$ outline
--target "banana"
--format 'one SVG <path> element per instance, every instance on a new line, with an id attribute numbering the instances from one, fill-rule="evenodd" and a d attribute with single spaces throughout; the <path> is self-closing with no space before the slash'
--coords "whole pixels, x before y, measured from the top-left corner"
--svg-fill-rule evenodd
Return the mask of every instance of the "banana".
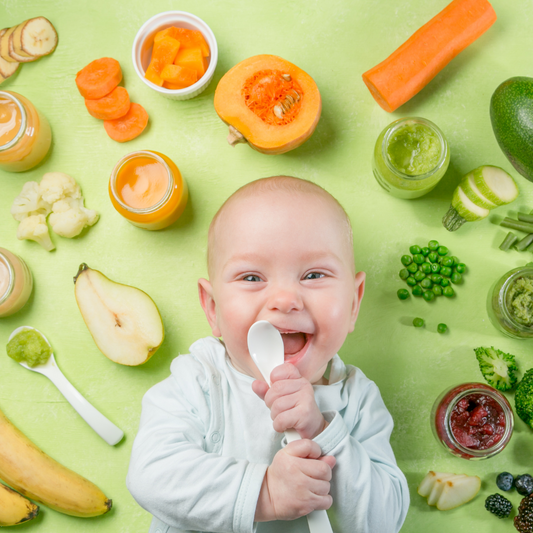
<path id="1" fill-rule="evenodd" d="M 0 527 L 16 525 L 34 519 L 39 513 L 39 507 L 10 488 L 0 483 Z"/>
<path id="2" fill-rule="evenodd" d="M 0 478 L 22 494 L 57 511 L 73 516 L 84 517 L 91 517 L 101 515 L 111 510 L 112 503 L 96 485 L 57 462 L 42 451 L 34 444 L 4 416 L 0 410 Z"/>
<path id="3" fill-rule="evenodd" d="M 20 63 L 10 62 L 6 61 L 4 58 L 0 56 L 0 84 L 12 75 L 18 68 Z M 0 32 L 0 43 L 2 37 L 5 33 L 7 29 L 2 29 Z"/>
<path id="4" fill-rule="evenodd" d="M 29 19 L 18 25 L 14 31 L 12 40 L 14 53 L 19 57 L 26 57 L 30 61 L 51 53 L 55 50 L 58 42 L 58 35 L 52 23 L 43 16 Z"/>

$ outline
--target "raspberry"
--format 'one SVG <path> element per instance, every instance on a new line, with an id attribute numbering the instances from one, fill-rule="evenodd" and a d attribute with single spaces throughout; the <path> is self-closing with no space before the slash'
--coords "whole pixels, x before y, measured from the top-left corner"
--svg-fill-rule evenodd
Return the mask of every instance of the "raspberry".
<path id="1" fill-rule="evenodd" d="M 500 518 L 504 518 L 508 517 L 511 511 L 512 507 L 511 502 L 499 494 L 494 494 L 489 496 L 488 496 L 485 502 L 485 507 L 490 513 L 494 514 Z"/>

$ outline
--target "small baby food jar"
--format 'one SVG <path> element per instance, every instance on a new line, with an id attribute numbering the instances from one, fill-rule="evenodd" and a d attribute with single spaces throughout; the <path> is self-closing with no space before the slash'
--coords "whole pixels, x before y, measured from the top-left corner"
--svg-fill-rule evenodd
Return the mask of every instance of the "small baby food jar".
<path id="1" fill-rule="evenodd" d="M 528 265 L 510 270 L 496 282 L 489 292 L 487 303 L 488 314 L 494 326 L 506 335 L 516 339 L 526 339 L 533 338 L 533 262 Z"/>
<path id="2" fill-rule="evenodd" d="M 450 159 L 450 153 L 447 141 L 439 128 L 432 122 L 422 118 L 413 117 L 400 119 L 392 123 L 383 130 L 376 141 L 372 163 L 373 173 L 378 183 L 390 194 L 398 198 L 407 199 L 417 198 L 431 191 L 438 183 L 446 172 Z"/>
<path id="3" fill-rule="evenodd" d="M 27 302 L 32 291 L 33 281 L 31 273 L 24 261 L 14 254 L 4 248 L 0 248 L 0 318 L 8 316 L 20 310 Z"/>
<path id="4" fill-rule="evenodd" d="M 10 172 L 21 172 L 32 168 L 42 161 L 50 149 L 52 137 L 50 126 L 47 120 L 33 105 L 30 101 L 20 94 L 8 91 L 0 91 L 0 168 Z"/>
<path id="5" fill-rule="evenodd" d="M 177 167 L 171 159 L 160 153 L 149 150 L 133 152 L 123 157 L 114 168 L 109 183 L 109 192 L 112 203 L 116 210 L 132 224 L 141 228 L 149 230 L 157 230 L 165 228 L 175 222 L 184 211 L 188 197 L 188 189 L 186 183 Z"/>
<path id="6" fill-rule="evenodd" d="M 165 97 L 176 100 L 186 100 L 196 97 L 206 89 L 212 80 L 218 60 L 218 48 L 215 36 L 208 24 L 195 15 L 184 11 L 168 11 L 157 14 L 144 23 L 135 37 L 132 50 L 132 59 L 135 70 L 140 79 L 150 88 Z M 193 85 L 180 89 L 171 89 L 157 85 L 146 79 L 145 75 L 149 65 L 153 51 L 154 40 L 156 33 L 172 26 L 192 30 L 200 31 L 209 47 L 209 56 L 204 59 L 207 64 L 205 72 Z"/>
<path id="7" fill-rule="evenodd" d="M 494 388 L 482 383 L 465 383 L 447 389 L 438 397 L 433 406 L 431 414 L 431 425 L 435 437 L 449 452 L 458 457 L 470 460 L 480 460 L 494 456 L 503 450 L 512 436 L 514 421 L 512 409 L 506 398 Z"/>

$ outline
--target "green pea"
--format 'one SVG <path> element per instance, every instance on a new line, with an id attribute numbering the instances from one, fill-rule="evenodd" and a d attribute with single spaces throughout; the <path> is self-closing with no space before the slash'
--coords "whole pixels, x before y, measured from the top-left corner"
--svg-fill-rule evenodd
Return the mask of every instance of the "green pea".
<path id="1" fill-rule="evenodd" d="M 443 290 L 443 295 L 447 297 L 453 297 L 455 293 L 452 287 L 450 286 L 446 286 Z"/>
<path id="2" fill-rule="evenodd" d="M 454 261 L 454 265 L 458 265 L 460 262 L 457 256 L 452 256 L 452 258 Z"/>
<path id="3" fill-rule="evenodd" d="M 437 251 L 440 256 L 445 256 L 448 252 L 449 251 L 447 247 L 443 246 L 439 246 Z"/>
<path id="4" fill-rule="evenodd" d="M 411 276 L 410 276 L 406 279 L 406 283 L 411 286 L 413 286 L 417 284 L 417 282 L 415 278 Z"/>
<path id="5" fill-rule="evenodd" d="M 449 257 L 443 257 L 442 261 L 441 262 L 442 265 L 448 267 L 452 267 L 454 263 L 452 257 L 447 256 Z"/>
<path id="6" fill-rule="evenodd" d="M 431 271 L 434 273 L 439 273 L 441 269 L 441 267 L 438 263 L 435 263 L 431 264 Z"/>
<path id="7" fill-rule="evenodd" d="M 431 263 L 437 263 L 438 259 L 438 255 L 437 252 L 432 251 L 428 256 L 429 259 Z"/>
<path id="8" fill-rule="evenodd" d="M 428 246 L 431 251 L 435 251 L 438 250 L 439 246 L 439 245 L 438 241 L 434 240 L 430 240 L 428 244 Z"/>
<path id="9" fill-rule="evenodd" d="M 443 266 L 441 269 L 440 273 L 442 276 L 449 277 L 452 275 L 452 269 L 449 267 Z"/>
<path id="10" fill-rule="evenodd" d="M 418 284 L 412 287 L 412 292 L 413 296 L 418 296 L 416 297 L 422 296 L 423 292 L 423 290 Z"/>
<path id="11" fill-rule="evenodd" d="M 409 248 L 410 253 L 414 256 L 416 254 L 420 254 L 421 252 L 421 247 L 417 245 L 414 245 Z"/>
<path id="12" fill-rule="evenodd" d="M 416 263 L 412 263 L 407 266 L 407 270 L 412 273 L 414 273 L 418 271 L 418 265 Z"/>
<path id="13" fill-rule="evenodd" d="M 442 323 L 440 323 L 439 325 L 438 323 L 437 329 L 438 333 L 443 334 L 447 331 L 448 328 L 446 324 Z"/>
<path id="14" fill-rule="evenodd" d="M 435 284 L 432 288 L 433 293 L 434 291 L 435 296 L 441 296 L 443 293 L 442 289 L 440 285 Z"/>
<path id="15" fill-rule="evenodd" d="M 408 298 L 409 298 L 410 294 L 409 293 L 406 289 L 400 289 L 397 291 L 397 295 L 400 300 L 404 300 Z"/>
<path id="16" fill-rule="evenodd" d="M 423 298 L 428 302 L 429 302 L 435 299 L 435 293 L 431 290 L 426 290 L 423 294 Z"/>
<path id="17" fill-rule="evenodd" d="M 434 283 L 439 284 L 441 283 L 442 279 L 443 279 L 441 275 L 437 274 L 431 274 L 430 278 Z"/>
<path id="18" fill-rule="evenodd" d="M 419 270 L 420 270 L 425 274 L 430 274 L 432 270 L 431 267 L 432 266 L 428 263 L 424 263 L 420 265 Z"/>
<path id="19" fill-rule="evenodd" d="M 422 280 L 420 284 L 422 288 L 427 289 L 431 289 L 433 285 L 433 282 L 428 278 L 426 278 Z"/>
<path id="20" fill-rule="evenodd" d="M 413 257 L 414 262 L 418 264 L 421 264 L 425 262 L 425 258 L 420 252 L 419 254 L 415 254 Z"/>
<path id="21" fill-rule="evenodd" d="M 418 317 L 417 317 L 413 319 L 413 323 L 414 327 L 420 328 L 418 327 L 423 327 L 425 323 L 423 319 Z"/>
<path id="22" fill-rule="evenodd" d="M 421 249 L 421 253 L 425 256 L 428 256 L 429 252 L 430 254 L 430 249 L 428 247 L 424 247 Z"/>
<path id="23" fill-rule="evenodd" d="M 447 278 L 442 278 L 440 282 L 440 284 L 442 287 L 446 287 L 450 285 L 450 280 Z"/>
<path id="24" fill-rule="evenodd" d="M 402 280 L 406 280 L 409 276 L 410 275 L 409 271 L 405 268 L 400 270 L 399 275 Z"/>
<path id="25" fill-rule="evenodd" d="M 460 284 L 462 281 L 462 275 L 458 272 L 454 272 L 451 276 L 451 282 L 455 284 Z"/>
<path id="26" fill-rule="evenodd" d="M 465 272 L 466 268 L 466 265 L 463 263 L 458 263 L 455 267 L 455 271 L 461 274 Z"/>
<path id="27" fill-rule="evenodd" d="M 421 271 L 416 271 L 418 272 L 414 273 L 414 276 L 413 276 L 415 280 L 420 281 L 424 280 L 426 277 L 426 275 Z"/>
<path id="28" fill-rule="evenodd" d="M 412 257 L 409 255 L 404 255 L 401 257 L 401 261 L 403 265 L 407 266 L 413 262 Z"/>

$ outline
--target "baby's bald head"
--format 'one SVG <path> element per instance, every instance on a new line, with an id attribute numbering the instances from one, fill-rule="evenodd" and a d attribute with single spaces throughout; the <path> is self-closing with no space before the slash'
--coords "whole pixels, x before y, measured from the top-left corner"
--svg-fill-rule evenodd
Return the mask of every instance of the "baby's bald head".
<path id="1" fill-rule="evenodd" d="M 338 217 L 339 225 L 339 230 L 344 236 L 346 251 L 349 255 L 353 271 L 355 275 L 355 266 L 353 262 L 353 237 L 351 225 L 349 218 L 342 206 L 334 197 L 321 187 L 309 181 L 289 176 L 276 176 L 257 180 L 249 183 L 240 188 L 228 198 L 215 215 L 209 227 L 207 257 L 208 272 L 211 279 L 215 278 L 217 267 L 217 238 L 224 230 L 225 221 L 235 209 L 243 206 L 249 198 L 270 200 L 273 208 L 276 209 L 275 196 L 283 194 L 294 198 L 294 202 L 314 200 L 315 204 L 329 210 L 332 216 Z"/>

